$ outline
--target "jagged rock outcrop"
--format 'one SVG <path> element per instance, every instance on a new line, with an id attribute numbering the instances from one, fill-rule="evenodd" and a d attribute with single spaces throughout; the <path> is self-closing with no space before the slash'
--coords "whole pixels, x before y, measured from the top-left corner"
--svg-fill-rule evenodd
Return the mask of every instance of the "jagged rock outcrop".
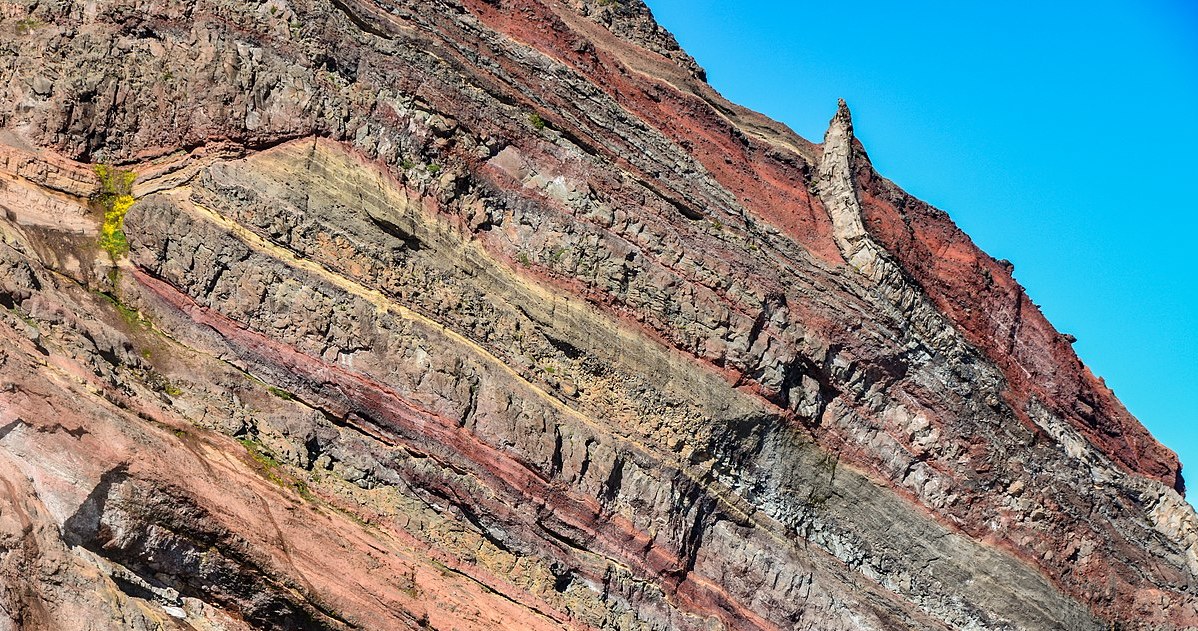
<path id="1" fill-rule="evenodd" d="M 0 6 L 0 236 L 0 629 L 1078 629 L 1198 629 L 1198 519 L 1185 500 L 1179 465 L 1085 368 L 1012 278 L 1009 267 L 983 254 L 941 212 L 913 199 L 873 170 L 842 102 L 821 145 L 723 100 L 639 1 L 443 0 L 96 1 L 46 0 Z M 100 250 L 97 162 L 133 171 L 135 203 L 123 220 L 129 253 Z"/>

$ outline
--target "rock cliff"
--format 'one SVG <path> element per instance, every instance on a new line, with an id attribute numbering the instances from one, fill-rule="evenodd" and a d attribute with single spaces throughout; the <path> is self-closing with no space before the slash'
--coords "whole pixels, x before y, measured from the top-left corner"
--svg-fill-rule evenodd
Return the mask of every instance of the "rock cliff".
<path id="1" fill-rule="evenodd" d="M 1166 629 L 1198 629 L 1198 518 L 1186 502 L 1179 464 L 1086 368 L 1011 276 L 1010 265 L 986 256 L 940 211 L 913 198 L 873 170 L 843 102 L 819 145 L 720 97 L 639 0 L 88 0 L 15 0 L 0 7 L 0 629 L 813 629 Z"/>

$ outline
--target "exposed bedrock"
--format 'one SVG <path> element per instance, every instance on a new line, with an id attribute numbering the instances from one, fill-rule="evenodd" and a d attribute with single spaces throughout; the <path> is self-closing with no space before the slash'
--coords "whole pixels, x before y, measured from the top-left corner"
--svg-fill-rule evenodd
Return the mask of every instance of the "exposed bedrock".
<path id="1" fill-rule="evenodd" d="M 1179 465 L 1084 367 L 1001 265 L 981 252 L 941 214 L 874 173 L 842 103 L 821 145 L 723 100 L 640 3 L 517 1 L 124 2 L 5 4 L 0 61 L 0 319 L 0 602 L 9 628 L 260 629 L 1184 629 L 1198 627 L 1198 519 L 1183 498 Z M 95 247 L 101 218 L 91 161 L 133 170 L 136 202 L 123 221 L 130 252 L 113 257 Z"/>

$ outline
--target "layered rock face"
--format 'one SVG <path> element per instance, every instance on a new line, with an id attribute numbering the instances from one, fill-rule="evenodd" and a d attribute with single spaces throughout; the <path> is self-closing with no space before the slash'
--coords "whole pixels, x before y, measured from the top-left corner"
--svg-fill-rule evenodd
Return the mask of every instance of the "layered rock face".
<path id="1" fill-rule="evenodd" d="M 874 172 L 842 103 L 820 145 L 722 99 L 638 0 L 269 0 L 265 2 L 138 0 L 23 0 L 0 5 L 0 609 L 0 629 L 1069 629 L 1198 629 L 1198 518 L 1186 502 L 1178 463 L 1084 366 L 1012 278 L 1010 266 L 981 253 L 947 218 Z M 98 162 L 134 172 L 134 204 L 123 221 L 129 253 L 101 250 Z"/>

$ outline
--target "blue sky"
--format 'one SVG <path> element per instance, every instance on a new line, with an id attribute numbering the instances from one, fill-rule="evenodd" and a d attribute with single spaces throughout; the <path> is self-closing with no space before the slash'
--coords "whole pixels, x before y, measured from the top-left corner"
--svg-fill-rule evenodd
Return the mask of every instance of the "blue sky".
<path id="1" fill-rule="evenodd" d="M 703 0 L 646 0 L 656 17 L 707 70 L 710 83 L 728 98 L 786 123 L 803 136 L 819 142 L 841 96 L 853 111 L 855 129 L 878 171 L 910 192 L 944 210 L 988 253 L 1015 263 L 1015 275 L 1060 331 L 1076 335 L 1079 356 L 1159 439 L 1181 455 L 1193 497 L 1198 492 L 1198 198 L 1198 3 L 1178 0 L 1062 2 L 798 2 Z"/>

